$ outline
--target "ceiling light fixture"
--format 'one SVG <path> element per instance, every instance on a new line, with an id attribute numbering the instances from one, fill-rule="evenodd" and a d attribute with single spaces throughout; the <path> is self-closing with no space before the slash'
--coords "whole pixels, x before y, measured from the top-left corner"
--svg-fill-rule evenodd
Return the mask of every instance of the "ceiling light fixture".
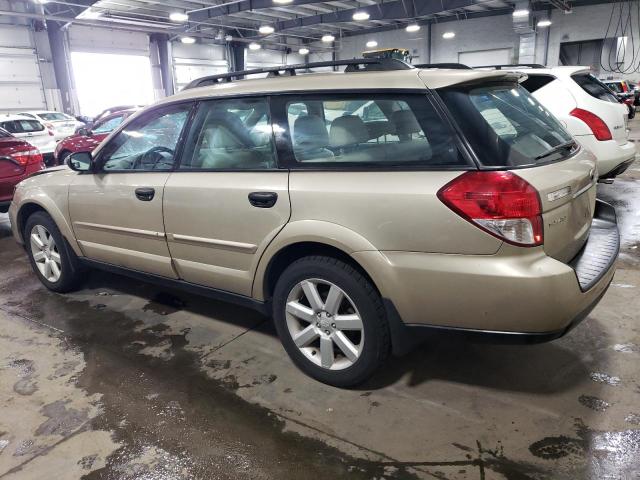
<path id="1" fill-rule="evenodd" d="M 253 51 L 259 50 L 261 49 L 261 45 L 258 43 L 253 42 L 248 45 L 248 46 L 250 50 L 255 50 Z"/>
<path id="2" fill-rule="evenodd" d="M 366 47 L 368 48 L 372 48 L 378 46 L 378 42 L 374 40 L 371 40 L 366 42 Z"/>
<path id="3" fill-rule="evenodd" d="M 529 15 L 529 10 L 527 9 L 516 9 L 518 10 L 514 10 L 512 16 L 518 18 L 525 17 Z"/>
<path id="4" fill-rule="evenodd" d="M 551 25 L 552 23 L 551 21 L 547 19 L 543 19 L 543 20 L 538 21 L 537 26 L 540 27 L 547 27 Z"/>
<path id="5" fill-rule="evenodd" d="M 298 53 L 302 55 L 306 55 L 309 54 L 310 50 L 308 48 L 304 48 L 304 47 L 299 49 Z"/>
<path id="6" fill-rule="evenodd" d="M 408 32 L 416 32 L 420 30 L 420 25 L 416 24 L 410 24 L 404 29 Z"/>
<path id="7" fill-rule="evenodd" d="M 335 37 L 333 35 L 329 34 L 321 36 L 321 40 L 322 42 L 327 43 L 333 42 L 335 41 Z"/>
<path id="8" fill-rule="evenodd" d="M 265 35 L 267 35 L 273 33 L 275 30 L 273 26 L 267 25 L 263 25 L 259 27 L 259 33 Z"/>
<path id="9" fill-rule="evenodd" d="M 364 11 L 357 11 L 352 15 L 353 20 L 360 21 L 368 20 L 370 18 L 370 14 Z"/>
<path id="10" fill-rule="evenodd" d="M 293 0 L 273 0 L 273 3 L 282 5 L 292 3 Z"/>
<path id="11" fill-rule="evenodd" d="M 446 32 L 441 36 L 445 39 L 451 39 L 455 37 L 455 32 Z"/>
<path id="12" fill-rule="evenodd" d="M 171 21 L 178 22 L 184 22 L 188 21 L 189 17 L 186 13 L 180 12 L 172 12 L 169 17 Z"/>
<path id="13" fill-rule="evenodd" d="M 197 40 L 193 37 L 185 36 L 180 39 L 183 44 L 194 44 L 196 41 Z"/>

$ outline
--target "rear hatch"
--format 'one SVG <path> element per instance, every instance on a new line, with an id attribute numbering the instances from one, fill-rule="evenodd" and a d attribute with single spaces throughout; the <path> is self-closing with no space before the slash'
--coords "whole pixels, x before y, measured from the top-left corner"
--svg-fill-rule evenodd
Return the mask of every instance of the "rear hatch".
<path id="1" fill-rule="evenodd" d="M 620 145 L 626 144 L 628 135 L 627 128 L 628 109 L 626 105 L 620 103 L 614 93 L 612 93 L 606 85 L 589 73 L 588 68 L 571 74 L 571 78 L 580 88 L 579 92 L 584 92 L 584 95 L 577 95 L 576 101 L 579 108 L 589 111 L 602 119 L 608 127 L 614 140 Z"/>
<path id="2" fill-rule="evenodd" d="M 592 154 L 580 148 L 555 117 L 513 79 L 506 79 L 501 81 L 476 79 L 473 83 L 451 86 L 438 90 L 439 95 L 468 143 L 480 170 L 507 170 L 520 177 L 536 189 L 539 195 L 543 226 L 543 243 L 546 254 L 567 263 L 579 252 L 587 240 L 594 212 L 596 195 L 595 158 Z"/>

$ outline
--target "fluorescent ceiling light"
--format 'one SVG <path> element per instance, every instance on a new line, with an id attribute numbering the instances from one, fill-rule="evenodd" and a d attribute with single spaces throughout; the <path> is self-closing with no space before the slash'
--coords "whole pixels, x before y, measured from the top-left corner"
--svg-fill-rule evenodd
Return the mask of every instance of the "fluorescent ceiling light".
<path id="1" fill-rule="evenodd" d="M 194 44 L 196 41 L 197 40 L 193 37 L 185 36 L 180 38 L 181 42 L 185 44 Z"/>
<path id="2" fill-rule="evenodd" d="M 446 32 L 441 36 L 445 39 L 451 39 L 455 37 L 455 32 Z"/>
<path id="3" fill-rule="evenodd" d="M 310 52 L 308 48 L 304 48 L 304 47 L 299 49 L 298 53 L 302 55 L 306 55 Z"/>
<path id="4" fill-rule="evenodd" d="M 172 12 L 169 17 L 171 21 L 178 22 L 184 22 L 188 21 L 189 18 L 187 14 L 182 12 Z"/>
<path id="5" fill-rule="evenodd" d="M 259 33 L 265 35 L 273 33 L 275 31 L 274 27 L 273 27 L 269 25 L 263 25 L 259 27 Z"/>
<path id="6" fill-rule="evenodd" d="M 329 43 L 335 41 L 335 37 L 332 35 L 329 34 L 322 36 L 321 39 L 322 42 Z"/>
<path id="7" fill-rule="evenodd" d="M 45 4 L 49 2 L 49 0 L 36 0 L 36 3 Z"/>
<path id="8" fill-rule="evenodd" d="M 543 20 L 538 21 L 537 26 L 540 27 L 547 27 L 551 25 L 552 23 L 551 21 L 547 19 L 543 19 Z"/>
<path id="9" fill-rule="evenodd" d="M 353 20 L 360 21 L 368 20 L 370 18 L 370 14 L 364 11 L 357 11 L 352 15 Z"/>
<path id="10" fill-rule="evenodd" d="M 513 15 L 513 17 L 517 17 L 517 18 L 521 17 L 525 17 L 529 15 L 529 10 L 527 9 L 517 9 L 519 10 L 514 10 Z"/>
<path id="11" fill-rule="evenodd" d="M 417 24 L 410 24 L 404 29 L 408 32 L 415 32 L 419 31 L 421 27 Z"/>
<path id="12" fill-rule="evenodd" d="M 368 48 L 372 48 L 378 46 L 378 42 L 374 40 L 371 40 L 366 42 L 366 47 Z"/>
<path id="13" fill-rule="evenodd" d="M 273 0 L 273 3 L 283 5 L 283 4 L 287 4 L 292 3 L 293 0 Z"/>
<path id="14" fill-rule="evenodd" d="M 249 46 L 248 46 L 250 50 L 257 50 L 261 49 L 261 45 L 258 43 L 252 42 L 251 44 L 250 42 Z"/>

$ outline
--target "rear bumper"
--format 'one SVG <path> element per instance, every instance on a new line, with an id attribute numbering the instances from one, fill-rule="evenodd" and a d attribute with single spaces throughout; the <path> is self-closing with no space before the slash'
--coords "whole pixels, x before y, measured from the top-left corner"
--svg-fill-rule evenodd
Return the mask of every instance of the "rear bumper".
<path id="1" fill-rule="evenodd" d="M 602 141 L 597 141 L 593 135 L 579 135 L 575 137 L 580 143 L 584 147 L 589 150 L 596 156 L 598 165 L 598 173 L 601 178 L 611 178 L 608 175 L 622 164 L 629 164 L 635 160 L 636 152 L 636 147 L 634 143 L 628 141 L 620 146 L 616 140 Z"/>
<path id="2" fill-rule="evenodd" d="M 472 334 L 489 334 L 487 338 L 500 337 L 510 343 L 527 343 L 551 340 L 564 334 L 585 318 L 603 296 L 615 273 L 615 263 L 619 250 L 618 230 L 613 207 L 598 201 L 589 241 L 568 265 L 546 255 L 542 248 L 525 249 L 504 245 L 496 255 L 446 255 L 409 252 L 382 252 L 388 267 L 385 278 L 373 277 L 386 301 L 387 311 L 394 337 L 414 337 L 413 333 L 436 329 Z M 353 255 L 370 271 L 365 258 L 371 252 L 359 252 Z"/>

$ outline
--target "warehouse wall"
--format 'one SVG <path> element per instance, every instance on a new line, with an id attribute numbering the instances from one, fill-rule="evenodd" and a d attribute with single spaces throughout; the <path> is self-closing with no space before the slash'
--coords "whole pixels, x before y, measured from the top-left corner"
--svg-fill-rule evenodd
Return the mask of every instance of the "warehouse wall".
<path id="1" fill-rule="evenodd" d="M 187 84 L 194 79 L 209 75 L 220 73 L 224 73 L 228 71 L 228 65 L 225 53 L 225 47 L 221 45 L 208 44 L 198 43 L 189 45 L 178 42 L 173 42 L 172 47 L 173 67 L 174 75 L 175 91 L 179 91 Z"/>

